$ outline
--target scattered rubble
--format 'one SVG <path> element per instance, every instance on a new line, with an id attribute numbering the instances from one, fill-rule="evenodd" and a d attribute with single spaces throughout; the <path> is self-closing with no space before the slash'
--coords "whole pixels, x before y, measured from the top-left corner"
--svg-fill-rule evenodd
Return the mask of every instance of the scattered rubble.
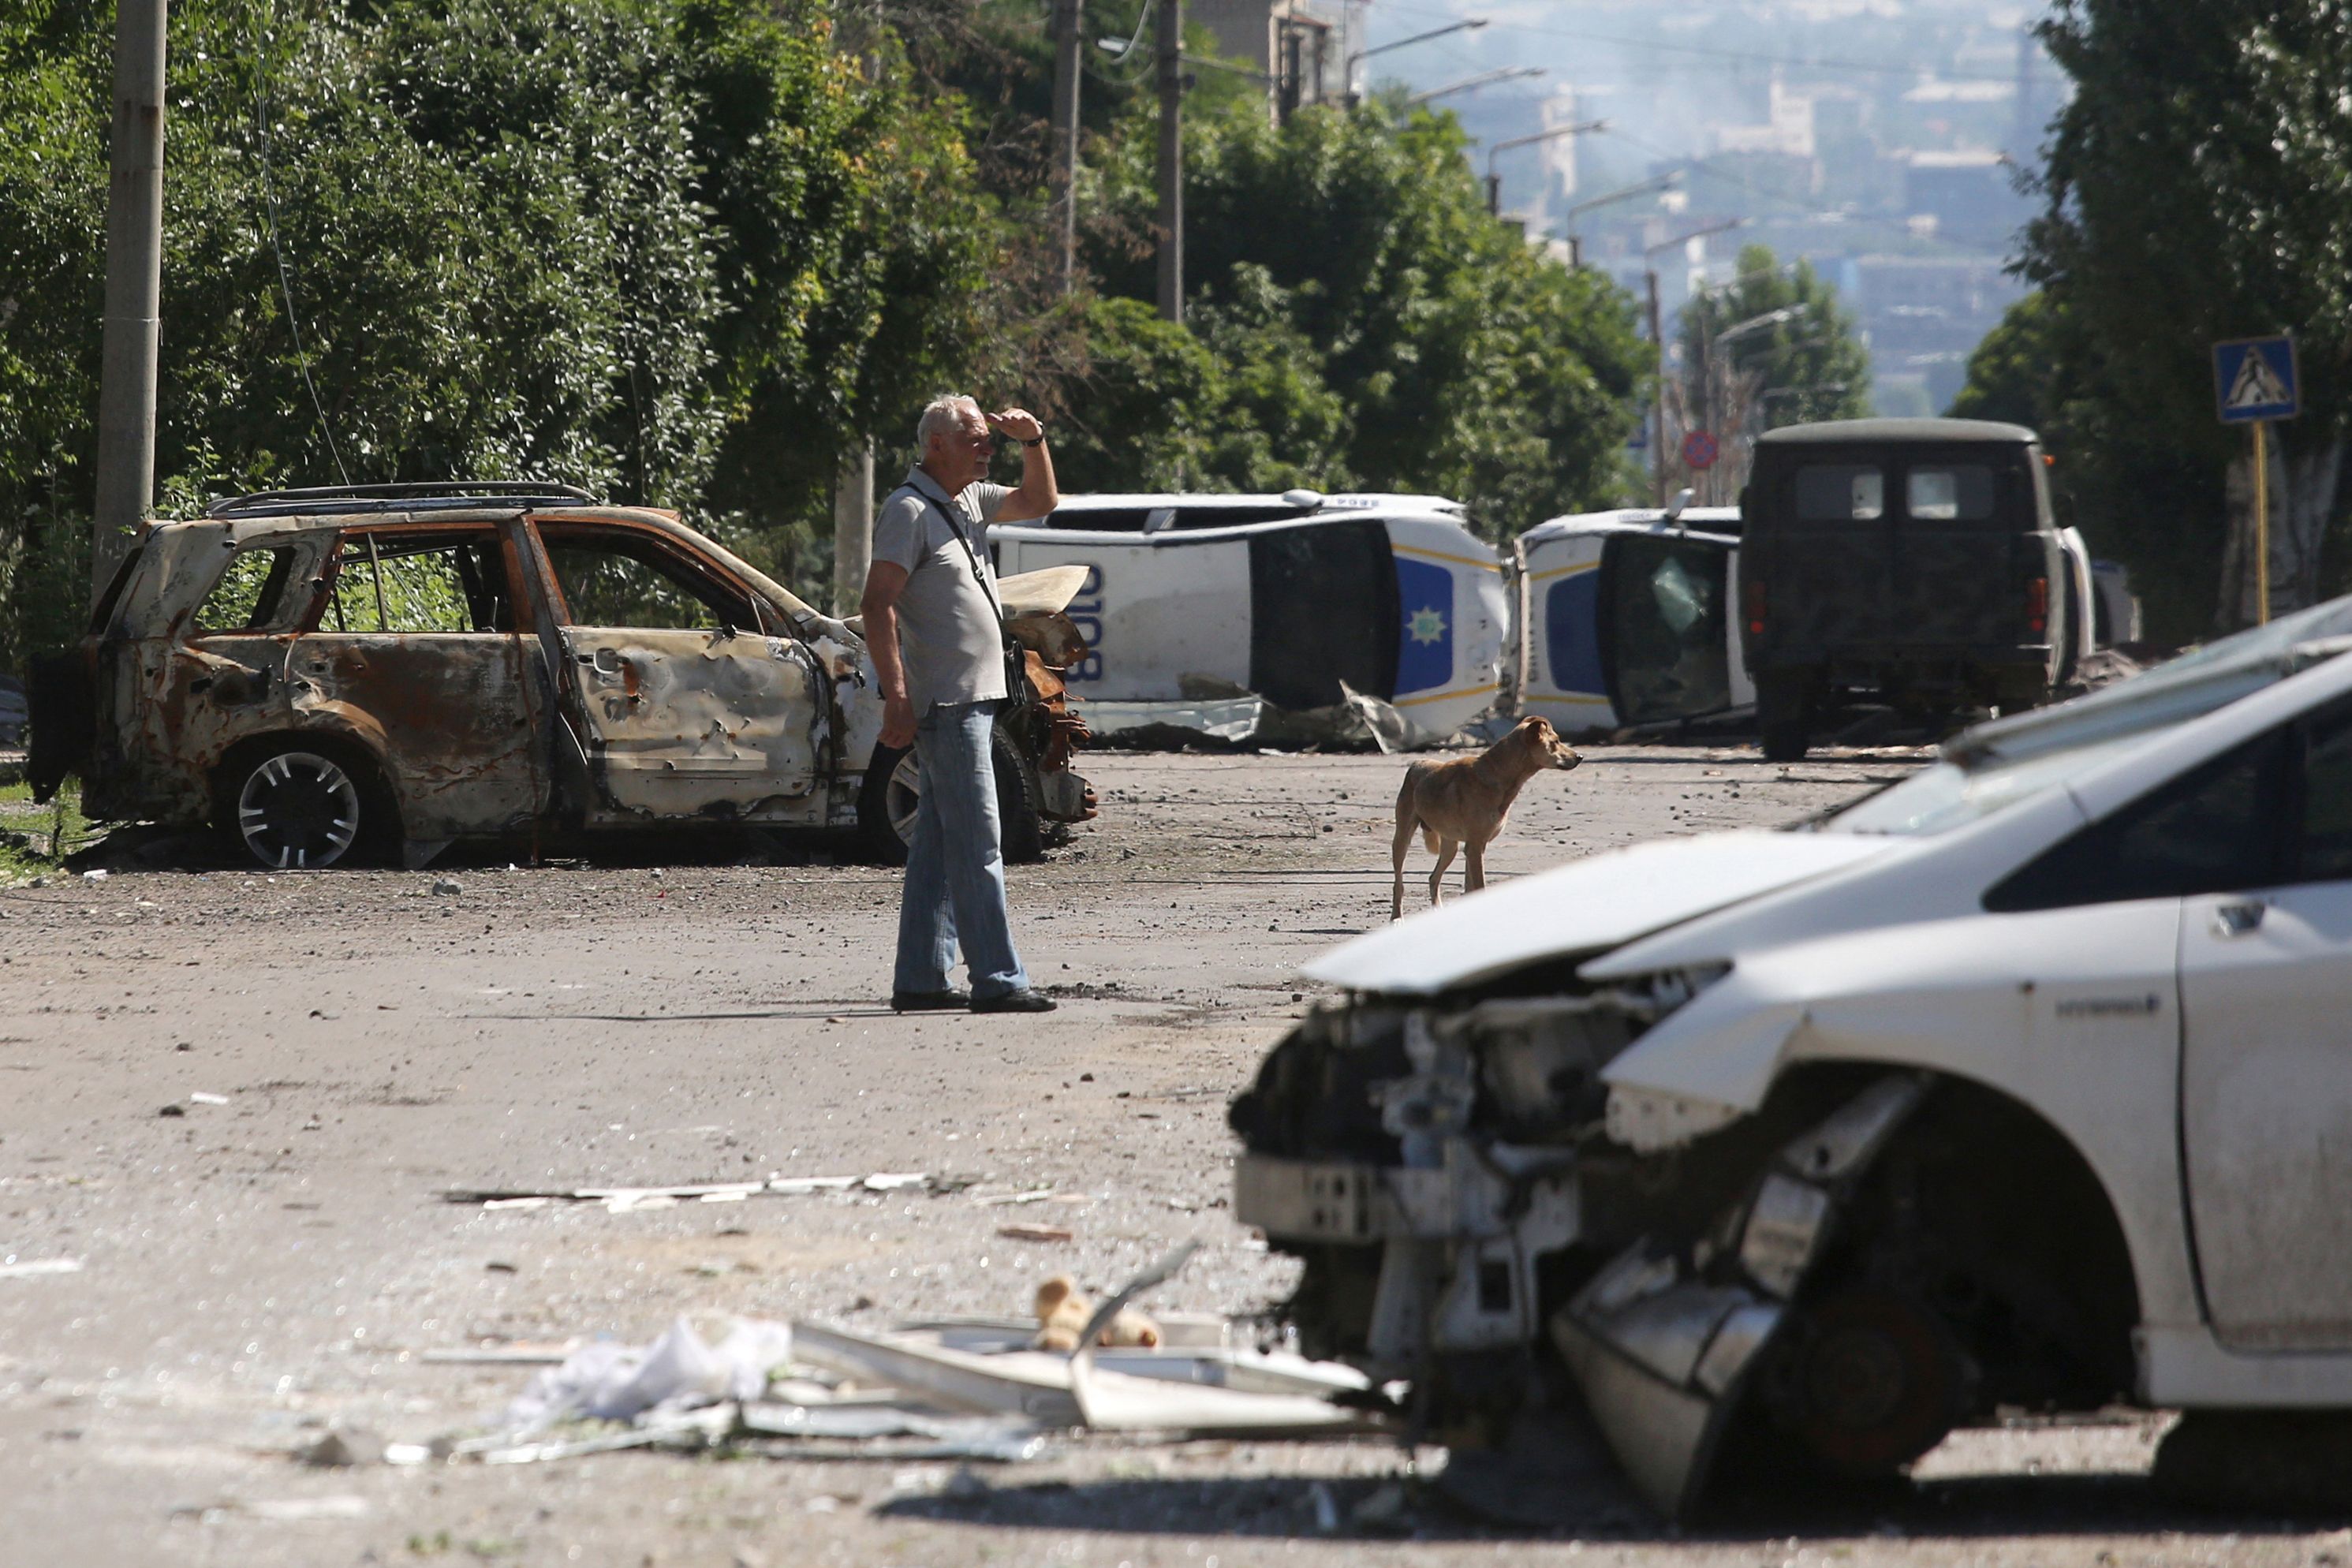
<path id="1" fill-rule="evenodd" d="M 1195 1249 L 1188 1243 L 1096 1307 L 1063 1275 L 1040 1289 L 1037 1318 L 1085 1311 L 1069 1354 L 1035 1348 L 1037 1327 L 1028 1320 L 951 1320 L 868 1334 L 829 1324 L 733 1320 L 714 1344 L 683 1317 L 646 1346 L 612 1342 L 425 1352 L 425 1361 L 541 1366 L 490 1433 L 437 1440 L 433 1457 L 489 1464 L 540 1462 L 635 1447 L 746 1448 L 779 1457 L 1010 1462 L 1040 1458 L 1058 1437 L 1078 1431 L 1126 1433 L 1152 1438 L 1328 1436 L 1388 1431 L 1391 1405 L 1357 1370 L 1283 1352 L 1235 1347 L 1223 1319 L 1171 1318 L 1165 1330 L 1129 1304 L 1173 1273 Z M 373 1463 L 363 1436 L 332 1432 L 302 1456 L 310 1464 Z"/>

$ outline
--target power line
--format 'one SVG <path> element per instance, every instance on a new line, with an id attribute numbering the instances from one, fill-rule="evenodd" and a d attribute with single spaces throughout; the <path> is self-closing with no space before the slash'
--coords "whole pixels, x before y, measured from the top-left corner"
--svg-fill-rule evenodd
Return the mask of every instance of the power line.
<path id="1" fill-rule="evenodd" d="M 1611 135 L 1657 159 L 1687 167 L 1692 174 L 1737 187 L 1762 200 L 1773 202 L 1802 216 L 1816 216 L 1810 205 L 1708 165 L 1710 160 L 1670 153 L 1627 132 L 1613 128 L 1599 133 Z M 1848 225 L 1883 228 L 1912 240 L 1922 237 L 1899 220 L 1841 214 L 1838 221 Z M 1953 253 L 1987 259 L 2007 261 L 2006 253 L 1937 237 L 1934 243 Z"/>
<path id="2" fill-rule="evenodd" d="M 348 487 L 352 482 L 342 459 L 311 375 L 290 283 L 290 272 L 280 243 L 270 159 L 268 74 L 269 70 L 268 33 L 257 39 L 256 108 L 267 228 L 285 304 L 299 372 L 312 404 L 317 423 L 342 483 Z M 258 20 L 267 28 L 274 20 L 274 6 Z"/>

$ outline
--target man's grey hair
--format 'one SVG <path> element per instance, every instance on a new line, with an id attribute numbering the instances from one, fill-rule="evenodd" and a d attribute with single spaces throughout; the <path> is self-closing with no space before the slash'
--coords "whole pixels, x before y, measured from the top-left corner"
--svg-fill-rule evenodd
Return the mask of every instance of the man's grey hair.
<path id="1" fill-rule="evenodd" d="M 919 452 L 927 453 L 934 438 L 955 433 L 965 419 L 981 417 L 982 412 L 976 399 L 965 395 L 942 395 L 932 399 L 923 409 L 919 419 L 916 433 Z"/>

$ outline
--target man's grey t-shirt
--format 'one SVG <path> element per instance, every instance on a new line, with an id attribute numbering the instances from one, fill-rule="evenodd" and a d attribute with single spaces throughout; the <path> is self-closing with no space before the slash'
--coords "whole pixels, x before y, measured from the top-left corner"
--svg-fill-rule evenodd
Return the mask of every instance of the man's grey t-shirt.
<path id="1" fill-rule="evenodd" d="M 901 652 L 911 706 L 919 716 L 935 704 L 975 702 L 1006 698 L 1003 631 L 990 598 L 995 584 L 984 531 L 1013 488 L 976 481 L 953 499 L 919 467 L 910 469 L 905 485 L 887 497 L 874 525 L 872 560 L 898 564 L 909 576 L 896 606 Z M 975 580 L 971 561 L 940 509 L 954 507 L 990 587 L 985 593 Z"/>

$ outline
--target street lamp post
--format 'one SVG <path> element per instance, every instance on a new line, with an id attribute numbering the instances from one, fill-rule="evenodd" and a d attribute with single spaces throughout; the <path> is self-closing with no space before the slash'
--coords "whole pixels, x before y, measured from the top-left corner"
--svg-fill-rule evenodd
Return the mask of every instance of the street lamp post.
<path id="1" fill-rule="evenodd" d="M 1418 107 L 1440 98 L 1510 79 L 1548 75 L 1547 68 L 1521 67 L 1501 68 L 1486 72 L 1433 89 L 1410 96 L 1404 101 L 1406 108 Z"/>
<path id="2" fill-rule="evenodd" d="M 1700 375 L 1701 417 L 1705 425 L 1713 425 L 1716 396 L 1716 370 L 1721 348 L 1736 340 L 1807 315 L 1811 308 L 1807 302 L 1801 301 L 1747 319 L 1712 334 L 1702 334 Z M 1717 502 L 1712 471 L 1702 477 L 1709 492 L 1709 505 Z M 1725 403 L 1729 403 L 1728 364 L 1726 361 Z"/>
<path id="3" fill-rule="evenodd" d="M 1360 62 L 1372 56 L 1462 31 L 1480 29 L 1488 25 L 1486 18 L 1473 17 L 1368 49 L 1350 52 L 1343 65 L 1343 88 L 1351 107 L 1359 100 L 1356 86 L 1356 68 Z"/>
<path id="4" fill-rule="evenodd" d="M 1671 171 L 1664 175 L 1607 193 L 1568 207 L 1562 215 L 1562 223 L 1570 249 L 1570 265 L 1580 266 L 1580 243 L 1573 229 L 1573 220 L 1580 214 L 1642 195 L 1670 189 L 1680 184 L 1680 171 Z"/>
<path id="5" fill-rule="evenodd" d="M 1664 393 L 1665 382 L 1665 348 L 1663 337 L 1657 272 L 1650 263 L 1651 257 L 1703 237 L 1740 226 L 1747 220 L 1736 217 L 1699 228 L 1643 249 L 1647 319 L 1656 359 L 1656 384 L 1652 409 L 1654 486 L 1659 506 L 1664 505 L 1665 455 L 1664 449 Z"/>
<path id="6" fill-rule="evenodd" d="M 1609 123 L 1605 119 L 1556 127 L 1541 132 L 1496 142 L 1489 149 L 1486 186 L 1490 216 L 1499 216 L 1499 176 L 1496 168 L 1496 158 L 1503 151 L 1542 142 L 1578 133 L 1607 130 Z"/>

